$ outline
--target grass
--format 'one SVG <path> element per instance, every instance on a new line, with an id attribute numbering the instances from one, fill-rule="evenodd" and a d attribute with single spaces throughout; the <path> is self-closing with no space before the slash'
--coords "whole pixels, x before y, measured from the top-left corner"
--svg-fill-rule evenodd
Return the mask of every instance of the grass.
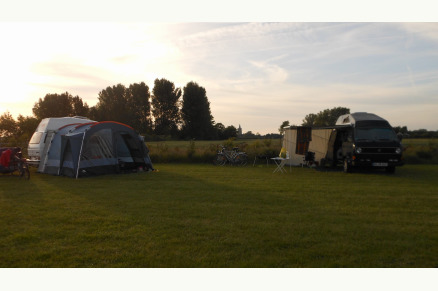
<path id="1" fill-rule="evenodd" d="M 199 164 L 156 164 L 158 172 L 123 175 L 102 176 L 76 180 L 68 178 L 32 173 L 30 181 L 22 181 L 15 177 L 0 176 L 0 267 L 438 267 L 438 165 L 410 165 L 398 168 L 396 174 L 390 175 L 381 172 L 346 174 L 335 171 L 321 172 L 313 169 L 295 168 L 286 174 L 272 173 L 274 166 L 238 167 L 217 167 Z"/>

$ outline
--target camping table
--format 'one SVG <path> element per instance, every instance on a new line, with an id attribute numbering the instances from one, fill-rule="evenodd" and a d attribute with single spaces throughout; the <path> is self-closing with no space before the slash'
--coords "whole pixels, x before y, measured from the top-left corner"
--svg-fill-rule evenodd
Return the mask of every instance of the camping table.
<path id="1" fill-rule="evenodd" d="M 286 173 L 286 170 L 284 168 L 285 165 L 287 160 L 290 160 L 286 158 L 276 157 L 275 158 L 271 158 L 275 163 L 277 167 L 276 168 L 273 172 L 273 173 L 277 172 Z"/>

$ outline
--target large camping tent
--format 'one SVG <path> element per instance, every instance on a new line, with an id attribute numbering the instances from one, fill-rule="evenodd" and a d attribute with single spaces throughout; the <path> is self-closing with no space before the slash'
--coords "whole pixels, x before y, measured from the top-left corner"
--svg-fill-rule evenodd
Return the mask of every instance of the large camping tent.
<path id="1" fill-rule="evenodd" d="M 57 175 L 63 175 L 71 177 L 78 177 L 140 170 L 152 170 L 153 168 L 149 155 L 149 151 L 141 137 L 129 126 L 121 123 L 110 121 L 104 122 L 94 122 L 82 124 L 72 124 L 64 126 L 55 131 L 50 144 L 47 148 L 46 157 L 38 169 L 39 172 Z"/>
<path id="2" fill-rule="evenodd" d="M 328 151 L 330 137 L 333 131 L 334 127 L 326 128 L 299 127 L 293 126 L 284 130 L 285 132 L 283 140 L 283 146 L 289 153 L 290 160 L 286 161 L 286 164 L 295 165 L 303 164 L 307 152 L 314 152 L 314 161 L 320 163 L 322 159 L 325 159 Z"/>

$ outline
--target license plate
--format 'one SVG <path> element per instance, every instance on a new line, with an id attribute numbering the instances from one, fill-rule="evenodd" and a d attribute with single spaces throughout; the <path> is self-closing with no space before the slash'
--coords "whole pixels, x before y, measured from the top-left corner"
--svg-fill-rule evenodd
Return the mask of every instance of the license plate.
<path id="1" fill-rule="evenodd" d="M 388 165 L 388 163 L 373 163 L 372 166 L 377 167 L 387 167 Z"/>

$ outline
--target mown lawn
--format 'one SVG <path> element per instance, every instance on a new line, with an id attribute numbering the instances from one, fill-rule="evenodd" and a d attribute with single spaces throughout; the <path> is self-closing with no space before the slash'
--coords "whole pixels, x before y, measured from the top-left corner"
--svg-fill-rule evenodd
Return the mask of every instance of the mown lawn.
<path id="1" fill-rule="evenodd" d="M 438 267 L 438 165 L 407 165 L 398 169 L 394 176 L 379 172 L 346 174 L 335 171 L 324 172 L 303 168 L 294 168 L 286 174 L 272 173 L 274 166 L 221 167 L 205 164 L 156 164 L 157 172 L 75 179 L 32 173 L 30 182 L 0 175 L 0 267 Z"/>

